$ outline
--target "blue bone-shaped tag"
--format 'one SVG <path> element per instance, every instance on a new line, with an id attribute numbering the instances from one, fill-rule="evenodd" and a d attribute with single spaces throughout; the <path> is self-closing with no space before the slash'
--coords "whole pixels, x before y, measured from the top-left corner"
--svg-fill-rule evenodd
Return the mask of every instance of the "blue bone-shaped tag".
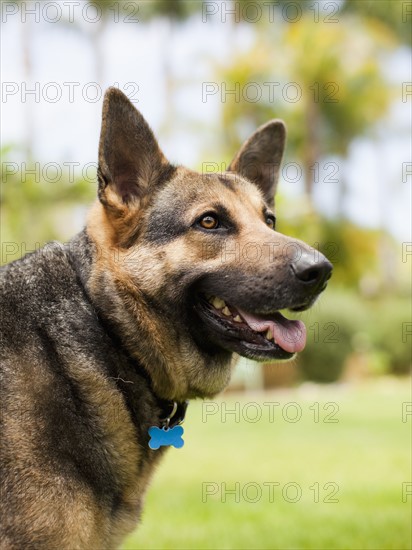
<path id="1" fill-rule="evenodd" d="M 150 427 L 148 431 L 150 438 L 149 443 L 149 447 L 154 450 L 158 450 L 160 446 L 174 446 L 175 448 L 179 448 L 183 447 L 184 443 L 182 436 L 183 436 L 184 430 L 182 426 L 177 425 L 172 428 L 159 428 L 155 426 Z"/>

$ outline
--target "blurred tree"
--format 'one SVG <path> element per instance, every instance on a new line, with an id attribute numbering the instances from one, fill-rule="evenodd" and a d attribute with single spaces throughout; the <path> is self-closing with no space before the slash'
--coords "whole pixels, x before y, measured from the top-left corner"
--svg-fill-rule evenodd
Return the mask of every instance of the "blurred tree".
<path id="1" fill-rule="evenodd" d="M 396 35 L 399 42 L 410 47 L 412 46 L 412 8 L 410 2 L 394 0 L 341 0 L 339 2 L 311 2 L 307 0 L 274 0 L 266 3 L 279 6 L 285 10 L 284 15 L 289 13 L 292 18 L 298 18 L 300 13 L 307 12 L 312 12 L 313 16 L 320 18 L 329 16 L 333 18 L 339 19 L 340 14 L 356 14 L 371 20 L 384 24 Z M 249 0 L 241 0 L 242 4 L 246 4 Z"/>
<path id="2" fill-rule="evenodd" d="M 98 13 L 102 15 L 97 22 L 89 23 L 90 29 L 90 38 L 94 56 L 96 82 L 102 85 L 104 81 L 104 35 L 109 19 L 109 14 L 110 10 L 113 11 L 112 3 L 105 0 L 93 0 L 92 2 L 88 2 L 89 5 L 94 5 Z M 124 4 L 125 3 L 119 1 L 118 5 L 121 10 Z"/>
<path id="3" fill-rule="evenodd" d="M 164 17 L 169 18 L 174 21 L 183 21 L 189 16 L 201 7 L 202 2 L 198 2 L 190 0 L 151 0 L 144 8 L 144 13 L 151 18 L 156 17 Z"/>
<path id="4" fill-rule="evenodd" d="M 24 81 L 28 89 L 33 85 L 33 65 L 32 56 L 34 29 L 32 17 L 27 17 L 20 25 L 20 33 L 22 53 L 22 63 L 23 67 Z M 35 141 L 34 112 L 28 101 L 24 102 L 25 116 L 25 137 L 24 150 L 26 159 L 31 160 L 33 156 L 33 145 Z M 10 4 L 16 4 L 19 11 L 23 5 L 27 12 L 33 12 L 35 3 L 31 0 L 11 0 Z"/>
<path id="5" fill-rule="evenodd" d="M 104 81 L 104 46 L 105 32 L 109 22 L 117 10 L 122 11 L 124 8 L 124 2 L 120 2 L 115 4 L 104 0 L 95 0 L 86 2 L 83 8 L 84 12 L 88 14 L 89 21 L 85 21 L 75 16 L 74 20 L 62 19 L 62 24 L 74 31 L 80 33 L 89 38 L 93 53 L 94 66 L 95 72 L 95 81 L 101 86 Z M 68 13 L 64 9 L 63 14 Z"/>
<path id="6" fill-rule="evenodd" d="M 366 17 L 371 20 L 374 20 L 383 24 L 393 31 L 396 35 L 400 43 L 412 47 L 412 6 L 410 2 L 387 0 L 346 0 L 341 8 L 341 13 L 355 13 Z"/>
<path id="7" fill-rule="evenodd" d="M 142 4 L 142 10 L 138 12 L 142 17 L 143 21 L 161 21 L 165 29 L 162 34 L 163 46 L 163 64 L 162 75 L 164 80 L 165 92 L 165 103 L 166 105 L 165 114 L 160 132 L 167 135 L 174 128 L 175 118 L 175 113 L 174 100 L 177 84 L 173 69 L 172 58 L 175 35 L 179 26 L 183 24 L 192 14 L 201 8 L 203 2 L 188 0 L 152 0 Z"/>
<path id="8" fill-rule="evenodd" d="M 345 158 L 353 138 L 371 133 L 376 122 L 385 115 L 390 104 L 391 91 L 383 75 L 379 62 L 379 54 L 393 47 L 397 43 L 391 32 L 382 26 L 377 27 L 370 21 L 347 15 L 338 24 L 315 23 L 312 14 L 304 13 L 298 22 L 277 27 L 277 33 L 257 33 L 255 45 L 249 54 L 236 59 L 229 67 L 222 68 L 221 75 L 228 89 L 239 88 L 238 98 L 231 95 L 223 100 L 223 121 L 228 133 L 230 150 L 236 148 L 250 129 L 270 118 L 279 117 L 284 118 L 293 130 L 289 136 L 288 146 L 291 157 L 302 159 L 305 189 L 308 197 L 312 198 L 314 184 L 321 159 L 333 155 Z M 257 83 L 258 92 L 262 97 L 257 101 L 251 101 L 248 89 L 251 83 Z M 340 182 L 344 179 L 340 172 Z"/>
<path id="9" fill-rule="evenodd" d="M 95 57 L 97 82 L 102 83 L 103 79 L 104 55 L 103 49 L 104 41 L 104 33 L 110 19 L 122 21 L 121 14 L 130 21 L 136 20 L 141 23 L 162 19 L 168 27 L 166 34 L 166 40 L 171 41 L 177 24 L 181 23 L 187 19 L 192 13 L 201 8 L 202 2 L 187 0 L 152 0 L 141 3 L 137 1 L 112 3 L 107 0 L 92 0 L 86 3 L 94 7 L 101 16 L 98 21 L 90 26 L 91 31 L 90 34 Z M 165 63 L 166 79 L 167 84 L 172 90 L 172 83 L 173 79 L 170 75 L 170 61 Z M 166 60 L 170 53 L 170 49 L 166 46 L 164 49 Z M 113 19 L 114 14 L 116 14 L 115 19 Z"/>

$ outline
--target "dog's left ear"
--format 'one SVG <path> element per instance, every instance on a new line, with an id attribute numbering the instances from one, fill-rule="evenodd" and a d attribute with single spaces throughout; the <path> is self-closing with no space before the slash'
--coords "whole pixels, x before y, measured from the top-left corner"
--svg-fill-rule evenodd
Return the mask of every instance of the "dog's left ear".
<path id="1" fill-rule="evenodd" d="M 230 164 L 228 170 L 235 172 L 249 180 L 259 187 L 263 194 L 266 201 L 269 205 L 273 203 L 286 141 L 286 129 L 282 120 L 272 120 L 257 129 L 247 141 L 243 145 Z"/>

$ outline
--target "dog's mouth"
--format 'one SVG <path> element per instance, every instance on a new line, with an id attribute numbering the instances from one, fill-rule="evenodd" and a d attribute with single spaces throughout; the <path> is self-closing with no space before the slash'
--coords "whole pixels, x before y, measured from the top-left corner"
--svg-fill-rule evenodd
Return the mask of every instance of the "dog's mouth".
<path id="1" fill-rule="evenodd" d="M 216 344 L 229 351 L 235 352 L 248 358 L 262 361 L 288 359 L 292 357 L 298 352 L 302 351 L 306 342 L 306 328 L 303 322 L 299 320 L 290 320 L 286 318 L 278 311 L 265 315 L 246 312 L 216 296 L 199 295 L 198 299 L 195 304 L 195 310 L 202 321 L 208 337 Z"/>

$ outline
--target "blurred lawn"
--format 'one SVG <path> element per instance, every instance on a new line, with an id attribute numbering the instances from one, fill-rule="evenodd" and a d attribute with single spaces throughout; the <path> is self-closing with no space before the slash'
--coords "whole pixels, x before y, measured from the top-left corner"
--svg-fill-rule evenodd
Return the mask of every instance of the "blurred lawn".
<path id="1" fill-rule="evenodd" d="M 125 544 L 124 549 L 259 549 L 348 549 L 398 550 L 411 548 L 411 494 L 406 503 L 402 503 L 402 483 L 411 482 L 411 415 L 402 423 L 402 403 L 411 401 L 410 381 L 386 378 L 356 386 L 302 386 L 298 389 L 260 394 L 224 395 L 216 401 L 219 412 L 201 419 L 206 407 L 200 402 L 190 404 L 185 425 L 185 448 L 169 450 L 156 475 L 148 494 L 141 525 Z M 224 481 L 230 491 L 240 482 L 240 502 L 236 503 L 234 494 L 226 494 L 226 502 L 222 502 L 222 492 L 206 498 L 202 491 L 203 482 L 215 483 L 218 489 Z M 230 413 L 222 423 L 221 415 L 224 400 L 228 410 L 240 402 L 240 423 Z M 286 499 L 282 498 L 282 489 L 290 482 L 299 484 L 303 495 L 298 502 L 287 502 L 297 494 L 292 485 L 286 493 Z M 257 491 L 251 486 L 243 499 L 244 484 L 253 482 L 263 491 L 259 502 L 247 502 L 254 499 Z M 274 501 L 270 502 L 267 482 L 280 483 L 274 489 Z M 274 408 L 274 421 L 270 423 L 269 408 L 264 402 L 279 402 Z M 325 422 L 327 413 L 333 413 L 337 404 L 340 410 L 329 420 L 338 419 L 337 423 Z M 314 502 L 314 483 L 319 483 L 319 502 Z M 263 415 L 258 422 L 248 422 L 259 410 Z M 328 482 L 337 484 L 338 492 L 330 496 L 333 486 L 323 487 Z M 303 416 L 296 422 L 290 422 L 295 416 L 299 409 Z M 334 503 L 323 502 L 328 495 L 340 502 Z M 319 422 L 313 421 L 318 408 Z M 334 403 L 327 409 L 322 409 L 326 403 Z M 260 406 L 244 407 L 253 402 Z"/>

